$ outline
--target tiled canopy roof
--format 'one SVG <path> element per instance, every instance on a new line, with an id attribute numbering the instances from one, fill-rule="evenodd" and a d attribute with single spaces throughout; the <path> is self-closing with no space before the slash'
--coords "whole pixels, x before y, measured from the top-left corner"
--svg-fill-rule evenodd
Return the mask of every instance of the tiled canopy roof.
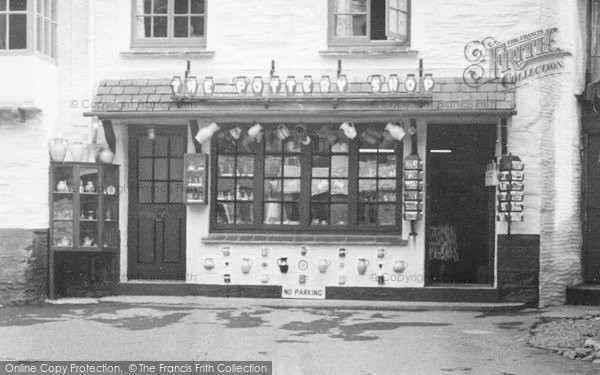
<path id="1" fill-rule="evenodd" d="M 162 78 L 158 79 L 133 79 L 107 80 L 101 81 L 92 106 L 93 112 L 144 112 L 177 110 L 177 104 L 173 99 L 170 86 L 171 78 Z M 463 78 L 435 78 L 435 86 L 430 100 L 442 102 L 462 101 L 493 102 L 493 109 L 504 110 L 516 109 L 514 85 L 508 88 L 500 83 L 489 83 L 477 88 L 470 87 L 464 83 Z M 247 95 L 237 95 L 232 84 L 222 84 L 217 81 L 214 95 L 210 98 L 227 98 L 234 100 L 246 97 L 250 98 L 256 97 L 249 88 Z M 369 95 L 371 87 L 365 82 L 349 82 L 348 94 L 339 94 L 340 99 L 346 95 L 358 94 Z M 400 96 L 406 96 L 402 83 L 396 97 L 384 92 L 380 94 L 371 94 L 374 99 L 384 99 L 389 98 L 396 99 Z M 295 95 L 299 100 L 307 97 L 299 90 Z M 265 84 L 265 93 L 269 90 L 265 79 Z M 200 87 L 198 96 L 202 97 L 202 88 Z M 287 97 L 285 93 L 281 93 L 277 97 Z"/>

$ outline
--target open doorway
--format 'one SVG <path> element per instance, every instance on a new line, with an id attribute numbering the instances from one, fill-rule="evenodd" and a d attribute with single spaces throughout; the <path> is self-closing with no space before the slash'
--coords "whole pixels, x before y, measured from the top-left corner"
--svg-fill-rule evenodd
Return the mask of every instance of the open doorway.
<path id="1" fill-rule="evenodd" d="M 427 236 L 428 278 L 429 284 L 484 284 L 489 285 L 493 283 L 494 267 L 493 251 L 495 243 L 494 238 L 495 190 L 494 186 L 486 186 L 485 179 L 486 166 L 493 160 L 496 135 L 496 124 L 488 125 L 430 125 L 428 129 L 427 152 Z"/>

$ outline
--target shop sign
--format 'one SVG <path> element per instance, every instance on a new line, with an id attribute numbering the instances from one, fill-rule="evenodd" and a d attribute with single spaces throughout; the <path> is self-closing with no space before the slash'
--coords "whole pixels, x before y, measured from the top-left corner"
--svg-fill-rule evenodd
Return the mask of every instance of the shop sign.
<path id="1" fill-rule="evenodd" d="M 325 299 L 326 294 L 326 290 L 325 286 L 302 286 L 297 284 L 295 285 L 282 285 L 282 298 L 295 299 Z"/>
<path id="2" fill-rule="evenodd" d="M 554 35 L 558 32 L 558 28 L 549 28 L 547 29 L 540 29 L 511 39 L 506 42 L 498 41 L 492 37 L 488 37 L 481 40 L 472 41 L 465 46 L 464 56 L 471 64 L 464 70 L 463 75 L 464 82 L 471 87 L 479 87 L 488 83 L 497 82 L 504 85 L 524 83 L 534 77 L 542 77 L 547 75 L 560 73 L 565 67 L 564 57 L 572 54 L 559 48 L 556 43 Z"/>

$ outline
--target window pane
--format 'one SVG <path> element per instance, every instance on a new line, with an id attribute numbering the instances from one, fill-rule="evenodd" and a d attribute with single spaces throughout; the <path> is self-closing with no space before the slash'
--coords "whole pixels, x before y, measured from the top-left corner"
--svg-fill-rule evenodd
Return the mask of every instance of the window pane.
<path id="1" fill-rule="evenodd" d="M 276 179 L 271 179 L 264 181 L 264 201 L 280 201 L 282 198 L 281 190 L 282 184 L 282 180 Z"/>
<path id="2" fill-rule="evenodd" d="M 394 225 L 395 223 L 396 210 L 396 206 L 391 204 L 378 205 L 378 225 Z"/>
<path id="3" fill-rule="evenodd" d="M 253 224 L 253 203 L 236 203 L 236 224 Z"/>
<path id="4" fill-rule="evenodd" d="M 282 149 L 282 142 L 280 138 L 278 137 L 275 129 L 265 129 L 265 140 L 266 138 L 265 147 L 265 152 L 280 152 Z"/>
<path id="5" fill-rule="evenodd" d="M 352 37 L 352 16 L 344 15 L 335 16 L 335 36 L 340 37 Z"/>
<path id="6" fill-rule="evenodd" d="M 282 177 L 282 158 L 278 156 L 274 156 L 266 155 L 265 158 L 265 177 Z"/>
<path id="7" fill-rule="evenodd" d="M 204 14 L 205 12 L 205 1 L 203 0 L 191 0 L 191 13 L 194 14 Z"/>
<path id="8" fill-rule="evenodd" d="M 154 13 L 157 14 L 167 14 L 168 8 L 168 0 L 154 0 Z"/>
<path id="9" fill-rule="evenodd" d="M 152 178 L 152 159 L 139 159 L 138 167 L 139 171 L 138 170 L 139 179 L 146 180 L 151 180 Z"/>
<path id="10" fill-rule="evenodd" d="M 52 24 L 52 36 L 51 53 L 51 57 L 56 58 L 57 56 L 57 49 L 58 51 L 57 45 L 58 41 L 57 36 L 57 26 L 56 24 Z"/>
<path id="11" fill-rule="evenodd" d="M 347 204 L 332 204 L 330 208 L 330 224 L 335 225 L 346 225 L 347 221 L 348 211 Z"/>
<path id="12" fill-rule="evenodd" d="M 237 179 L 236 194 L 236 200 L 241 201 L 247 201 L 253 199 L 253 195 L 254 187 L 252 179 Z"/>
<path id="13" fill-rule="evenodd" d="M 337 13 L 349 13 L 350 7 L 350 0 L 335 0 L 334 8 L 334 12 Z"/>
<path id="14" fill-rule="evenodd" d="M 171 182 L 169 188 L 169 202 L 172 203 L 182 203 L 183 199 L 183 191 L 184 189 L 183 182 Z"/>
<path id="15" fill-rule="evenodd" d="M 177 156 L 179 157 L 184 154 L 184 137 L 180 136 L 171 136 L 170 139 L 170 153 L 168 153 L 172 156 Z"/>
<path id="16" fill-rule="evenodd" d="M 298 156 L 293 156 L 291 157 L 285 157 L 284 166 L 284 176 L 287 177 L 300 177 L 301 171 L 300 160 Z"/>
<path id="17" fill-rule="evenodd" d="M 9 4 L 9 10 L 14 11 L 23 11 L 27 9 L 27 0 L 10 0 Z"/>
<path id="18" fill-rule="evenodd" d="M 191 36 L 194 37 L 199 37 L 204 36 L 204 17 L 191 17 Z"/>
<path id="19" fill-rule="evenodd" d="M 37 5 L 36 9 L 38 13 L 43 14 L 44 14 L 44 0 L 39 0 L 38 2 L 37 0 Z M 2 1 L 0 1 L 0 10 L 4 9 L 4 7 L 2 5 Z"/>
<path id="20" fill-rule="evenodd" d="M 402 41 L 406 41 L 408 33 L 408 21 L 407 14 L 405 13 L 399 13 L 398 18 L 398 33 L 403 36 Z"/>
<path id="21" fill-rule="evenodd" d="M 183 159 L 170 159 L 170 171 L 169 169 L 170 177 L 168 177 L 172 180 L 182 180 L 183 178 Z"/>
<path id="22" fill-rule="evenodd" d="M 391 8 L 388 12 L 388 20 L 389 28 L 390 32 L 394 33 L 398 33 L 399 32 L 398 27 L 398 12 L 392 9 Z"/>
<path id="23" fill-rule="evenodd" d="M 155 159 L 154 162 L 154 179 L 157 180 L 167 180 L 168 178 L 168 159 L 164 158 L 165 159 Z"/>
<path id="24" fill-rule="evenodd" d="M 168 136 L 156 136 L 154 143 L 154 155 L 157 156 L 167 156 L 168 154 L 169 138 Z"/>
<path id="25" fill-rule="evenodd" d="M 330 165 L 330 160 L 329 156 L 313 156 L 312 173 L 312 178 L 319 177 L 329 177 Z"/>
<path id="26" fill-rule="evenodd" d="M 377 155 L 369 154 L 361 154 L 359 158 L 359 177 L 375 177 L 377 174 Z"/>
<path id="27" fill-rule="evenodd" d="M 143 37 L 147 38 L 151 37 L 151 17 L 137 17 L 136 22 L 136 35 L 139 37 Z"/>
<path id="28" fill-rule="evenodd" d="M 359 201 L 366 202 L 375 201 L 377 192 L 377 180 L 373 179 L 366 179 L 368 180 L 360 179 L 359 182 Z"/>
<path id="29" fill-rule="evenodd" d="M 254 173 L 254 157 L 252 156 L 238 156 L 237 161 L 237 176 L 248 177 L 253 177 Z"/>
<path id="30" fill-rule="evenodd" d="M 396 167 L 397 169 L 396 154 L 389 154 L 387 155 L 380 156 L 381 158 L 380 164 L 378 170 L 378 177 L 396 178 Z"/>
<path id="31" fill-rule="evenodd" d="M 51 0 L 50 3 L 52 10 L 51 8 L 50 15 L 51 19 L 56 22 L 57 21 L 58 5 L 58 0 Z"/>
<path id="32" fill-rule="evenodd" d="M 6 10 L 6 0 L 0 0 L 0 11 L 2 11 Z"/>
<path id="33" fill-rule="evenodd" d="M 312 203 L 311 206 L 311 220 L 310 218 L 311 225 L 327 225 L 329 222 L 329 204 L 316 204 Z"/>
<path id="34" fill-rule="evenodd" d="M 219 155 L 218 160 L 218 175 L 221 176 L 233 176 L 235 171 L 235 157 L 233 156 L 227 156 Z"/>
<path id="35" fill-rule="evenodd" d="M 406 12 L 408 11 L 408 0 L 396 0 L 398 6 L 398 10 L 399 9 Z"/>
<path id="36" fill-rule="evenodd" d="M 44 53 L 44 31 L 43 26 L 44 22 L 42 17 L 37 17 L 37 21 L 36 22 L 37 26 L 36 35 L 36 47 L 37 51 Z"/>
<path id="37" fill-rule="evenodd" d="M 150 182 L 141 182 L 139 183 L 138 194 L 138 202 L 141 203 L 151 203 L 152 201 L 152 183 Z"/>
<path id="38" fill-rule="evenodd" d="M 366 36 L 367 34 L 367 16 L 365 15 L 355 15 L 357 16 L 352 16 L 353 23 L 352 21 L 353 28 L 352 35 L 353 36 Z"/>
<path id="39" fill-rule="evenodd" d="M 297 201 L 299 198 L 301 185 L 300 183 L 300 179 L 285 179 L 283 184 L 283 188 L 284 200 L 291 201 Z"/>
<path id="40" fill-rule="evenodd" d="M 52 44 L 51 38 L 52 34 L 51 27 L 51 23 L 49 20 L 45 20 L 44 23 L 44 53 L 48 54 L 51 49 L 51 42 Z"/>
<path id="41" fill-rule="evenodd" d="M 344 179 L 336 179 L 331 181 L 331 194 L 334 195 L 338 195 L 347 196 L 348 194 L 348 180 Z"/>
<path id="42" fill-rule="evenodd" d="M 221 203 L 216 205 L 216 220 L 217 224 L 234 224 L 234 211 L 233 213 L 234 205 L 231 203 Z"/>
<path id="43" fill-rule="evenodd" d="M 166 37 L 167 35 L 167 17 L 154 17 L 154 29 L 153 36 L 156 37 Z"/>
<path id="44" fill-rule="evenodd" d="M 154 202 L 157 203 L 167 203 L 168 201 L 168 183 L 166 182 L 155 182 L 154 185 Z"/>
<path id="45" fill-rule="evenodd" d="M 348 177 L 348 156 L 335 155 L 331 157 L 331 177 Z"/>
<path id="46" fill-rule="evenodd" d="M 311 198 L 313 201 L 320 200 L 328 200 L 329 194 L 329 179 L 313 179 L 311 182 Z"/>
<path id="47" fill-rule="evenodd" d="M 281 203 L 264 203 L 264 224 L 281 224 Z"/>
<path id="48" fill-rule="evenodd" d="M 283 217 L 282 224 L 287 225 L 300 225 L 299 218 L 299 203 L 283 203 Z"/>
<path id="49" fill-rule="evenodd" d="M 152 12 L 152 0 L 138 0 L 137 4 L 138 14 L 151 14 Z M 140 7 L 142 10 L 142 12 L 140 12 Z"/>
<path id="50" fill-rule="evenodd" d="M 9 49 L 25 49 L 27 46 L 26 42 L 27 38 L 27 31 L 26 14 L 13 14 L 9 16 L 9 28 L 10 32 L 9 39 Z"/>
<path id="51" fill-rule="evenodd" d="M 352 0 L 351 3 L 351 12 L 354 13 L 366 13 L 367 11 L 367 1 L 365 0 Z"/>
<path id="52" fill-rule="evenodd" d="M 6 34 L 7 28 L 6 19 L 6 15 L 0 15 L 0 49 L 5 49 L 7 48 L 6 43 Z"/>
<path id="53" fill-rule="evenodd" d="M 39 3 L 43 1 L 44 5 L 43 8 L 44 8 L 42 13 L 47 17 L 50 18 L 51 16 L 51 0 L 38 0 L 38 4 Z"/>
<path id="54" fill-rule="evenodd" d="M 229 201 L 233 201 L 235 199 L 234 192 L 234 179 L 219 179 L 217 185 L 217 199 L 221 201 L 225 200 Z"/>
<path id="55" fill-rule="evenodd" d="M 188 37 L 188 17 L 175 17 L 174 20 L 174 36 L 177 37 Z"/>
<path id="56" fill-rule="evenodd" d="M 359 204 L 358 223 L 364 225 L 368 225 L 377 224 L 377 204 Z"/>
<path id="57" fill-rule="evenodd" d="M 174 8 L 175 10 L 175 14 L 188 14 L 189 4 L 189 0 L 175 0 Z"/>

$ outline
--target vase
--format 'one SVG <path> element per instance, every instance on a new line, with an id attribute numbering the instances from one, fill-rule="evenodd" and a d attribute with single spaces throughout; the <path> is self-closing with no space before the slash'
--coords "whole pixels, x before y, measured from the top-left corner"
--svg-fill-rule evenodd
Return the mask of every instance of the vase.
<path id="1" fill-rule="evenodd" d="M 197 80 L 195 76 L 191 76 L 185 79 L 186 95 L 191 96 L 195 96 L 197 92 L 198 86 Z"/>
<path id="2" fill-rule="evenodd" d="M 281 88 L 281 81 L 279 77 L 280 76 L 275 75 L 273 76 L 272 76 L 269 83 L 270 91 L 271 95 L 276 95 L 280 92 Z"/>
<path id="3" fill-rule="evenodd" d="M 60 138 L 54 138 L 48 141 L 50 157 L 52 161 L 57 162 L 63 162 L 66 156 L 68 146 L 68 142 L 64 139 Z"/>
<path id="4" fill-rule="evenodd" d="M 257 95 L 261 95 L 263 91 L 264 87 L 264 84 L 262 78 L 259 76 L 255 76 L 251 84 L 253 92 Z"/>
<path id="5" fill-rule="evenodd" d="M 214 88 L 215 86 L 214 81 L 212 76 L 206 76 L 205 79 L 203 83 L 204 94 L 208 96 L 210 96 L 214 94 Z"/>
<path id="6" fill-rule="evenodd" d="M 385 130 L 390 134 L 392 138 L 398 141 L 402 140 L 406 134 L 405 130 L 404 129 L 401 125 L 398 125 L 393 123 L 389 123 L 387 124 L 386 125 Z"/>
<path id="7" fill-rule="evenodd" d="M 302 83 L 302 89 L 304 94 L 311 94 L 313 91 L 313 81 L 311 76 L 310 75 L 306 75 L 303 80 Z"/>
<path id="8" fill-rule="evenodd" d="M 289 266 L 287 262 L 288 257 L 282 257 L 277 260 L 277 262 L 281 272 L 283 273 L 287 273 L 288 272 Z"/>
<path id="9" fill-rule="evenodd" d="M 348 83 L 345 75 L 344 74 L 340 74 L 337 79 L 336 81 L 337 91 L 341 93 L 346 93 L 348 90 Z"/>
<path id="10" fill-rule="evenodd" d="M 104 148 L 99 151 L 98 156 L 98 161 L 105 164 L 110 164 L 113 162 L 115 155 L 113 151 L 109 148 Z"/>
<path id="11" fill-rule="evenodd" d="M 365 274 L 367 268 L 369 264 L 369 260 L 365 258 L 359 258 L 357 267 L 358 273 L 362 275 Z"/>
<path id="12" fill-rule="evenodd" d="M 388 80 L 388 88 L 389 92 L 393 92 L 394 93 L 398 91 L 399 87 L 399 80 L 397 74 L 391 74 Z"/>
<path id="13" fill-rule="evenodd" d="M 285 89 L 288 96 L 291 96 L 295 94 L 296 90 L 296 86 L 297 84 L 294 76 L 288 76 L 286 81 L 285 84 Z"/>
<path id="14" fill-rule="evenodd" d="M 201 144 L 205 143 L 206 142 L 212 138 L 215 132 L 217 132 L 220 128 L 217 123 L 213 122 L 207 126 L 200 129 L 199 130 L 195 136 L 195 139 Z"/>
<path id="15" fill-rule="evenodd" d="M 248 78 L 244 76 L 239 76 L 235 78 L 233 82 L 235 87 L 238 94 L 244 94 L 247 92 L 247 88 L 250 82 L 249 78 Z"/>
<path id="16" fill-rule="evenodd" d="M 77 162 L 81 162 L 84 161 L 85 145 L 81 142 L 74 142 L 70 144 L 69 145 L 69 150 L 71 154 L 73 161 Z"/>
<path id="17" fill-rule="evenodd" d="M 385 82 L 385 78 L 378 74 L 374 74 L 376 75 L 372 75 L 367 78 L 367 84 L 368 82 L 371 86 L 371 90 L 373 93 L 377 93 L 381 92 L 382 87 Z"/>
<path id="18" fill-rule="evenodd" d="M 329 93 L 331 86 L 331 84 L 330 79 L 328 75 L 323 75 L 319 83 L 319 86 L 321 93 Z"/>

